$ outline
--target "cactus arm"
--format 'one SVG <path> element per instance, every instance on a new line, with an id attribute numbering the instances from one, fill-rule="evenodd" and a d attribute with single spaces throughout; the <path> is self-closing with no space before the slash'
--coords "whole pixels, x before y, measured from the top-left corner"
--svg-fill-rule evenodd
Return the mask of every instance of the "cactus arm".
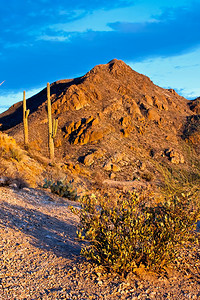
<path id="1" fill-rule="evenodd" d="M 28 118 L 28 116 L 30 112 L 30 110 L 29 109 L 25 111 L 25 118 Z"/>

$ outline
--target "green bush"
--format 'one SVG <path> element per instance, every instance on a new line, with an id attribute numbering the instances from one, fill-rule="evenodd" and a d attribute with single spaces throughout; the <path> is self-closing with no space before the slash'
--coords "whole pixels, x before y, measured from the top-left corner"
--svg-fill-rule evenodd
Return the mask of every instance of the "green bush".
<path id="1" fill-rule="evenodd" d="M 45 179 L 45 183 L 43 186 L 43 188 L 50 188 L 51 192 L 56 194 L 62 197 L 65 197 L 72 200 L 77 200 L 78 198 L 76 189 L 74 189 L 71 180 L 70 182 L 66 182 L 66 180 L 61 180 L 54 182 L 53 182 L 49 180 Z"/>
<path id="2" fill-rule="evenodd" d="M 130 193 L 126 194 L 118 194 L 115 205 L 108 199 L 102 199 L 98 202 L 94 195 L 83 197 L 81 201 L 83 209 L 79 210 L 72 208 L 72 211 L 79 215 L 81 224 L 77 233 L 79 238 L 91 242 L 83 247 L 81 252 L 86 258 L 91 259 L 109 270 L 123 274 L 130 272 L 142 265 L 148 268 L 154 269 L 158 269 L 162 268 L 168 264 L 175 258 L 180 246 L 191 239 L 193 230 L 199 213 L 199 207 L 193 205 L 189 196 L 181 195 L 180 197 L 176 196 L 162 202 L 154 205 L 136 193 Z"/>

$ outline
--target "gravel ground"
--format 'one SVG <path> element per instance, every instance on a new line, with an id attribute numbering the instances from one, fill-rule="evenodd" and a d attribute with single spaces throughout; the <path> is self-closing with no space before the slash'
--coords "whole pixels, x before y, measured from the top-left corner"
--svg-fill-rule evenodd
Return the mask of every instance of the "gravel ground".
<path id="1" fill-rule="evenodd" d="M 76 239 L 76 230 L 78 223 L 78 218 L 69 211 L 69 205 L 77 205 L 79 204 L 54 196 L 48 192 L 34 189 L 27 189 L 17 190 L 4 187 L 0 187 L 0 259 L 0 299 L 83 299 L 188 299 L 200 299 L 200 253 L 199 249 L 186 250 L 180 255 L 184 264 L 184 271 L 179 272 L 172 269 L 165 274 L 160 275 L 151 273 L 147 273 L 142 270 L 136 274 L 129 275 L 126 279 L 104 273 L 100 268 L 85 261 L 80 255 L 81 244 Z"/>

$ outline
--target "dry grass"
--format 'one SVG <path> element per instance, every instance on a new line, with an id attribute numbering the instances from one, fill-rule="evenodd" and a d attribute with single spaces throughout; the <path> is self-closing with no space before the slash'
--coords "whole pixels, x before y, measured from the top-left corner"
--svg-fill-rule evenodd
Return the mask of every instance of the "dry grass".
<path id="1" fill-rule="evenodd" d="M 188 193 L 193 194 L 195 198 L 200 196 L 199 186 L 200 182 L 200 170 L 197 166 L 197 168 L 193 168 L 193 171 L 188 170 L 180 167 L 171 167 L 167 164 L 161 163 L 157 165 L 157 169 L 161 175 L 163 179 L 163 181 L 160 187 L 162 194 L 167 195 L 172 195 L 184 193 Z"/>
<path id="2" fill-rule="evenodd" d="M 11 137 L 6 134 L 2 133 L 0 133 L 0 157 L 4 158 L 5 159 L 13 159 L 19 162 L 23 159 L 24 153 L 17 144 L 14 138 Z"/>

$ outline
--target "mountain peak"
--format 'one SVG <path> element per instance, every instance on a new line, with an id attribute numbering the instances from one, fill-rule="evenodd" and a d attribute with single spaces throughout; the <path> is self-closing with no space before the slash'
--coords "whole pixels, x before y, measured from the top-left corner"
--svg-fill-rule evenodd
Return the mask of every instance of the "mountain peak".
<path id="1" fill-rule="evenodd" d="M 56 159 L 64 162 L 63 168 L 70 172 L 79 172 L 80 177 L 95 174 L 105 180 L 114 176 L 117 181 L 124 180 L 131 181 L 135 178 L 145 176 L 144 173 L 158 174 L 156 163 L 167 164 L 171 169 L 171 164 L 184 164 L 187 156 L 182 147 L 184 134 L 195 146 L 198 151 L 199 143 L 199 132 L 196 128 L 199 123 L 199 118 L 193 115 L 199 113 L 199 104 L 198 99 L 188 106 L 190 102 L 171 90 L 164 89 L 156 85 L 147 77 L 134 71 L 125 63 L 121 60 L 114 59 L 106 64 L 96 66 L 82 77 L 70 80 L 63 80 L 51 85 L 51 98 L 53 119 L 58 119 L 58 129 L 55 141 L 55 151 Z M 47 115 L 47 101 L 46 88 L 43 91 L 27 100 L 27 109 L 30 109 L 29 120 L 29 140 L 37 145 L 41 154 L 47 156 L 48 152 Z M 6 132 L 15 137 L 17 141 L 23 141 L 23 117 L 22 103 L 18 103 L 15 107 L 0 116 L 2 127 Z M 187 168 L 187 161 L 183 167 Z"/>
<path id="2" fill-rule="evenodd" d="M 115 64 L 116 65 L 123 66 L 121 65 L 126 65 L 127 66 L 125 62 L 121 60 L 115 58 L 113 59 L 107 63 L 107 64 L 111 66 Z"/>

